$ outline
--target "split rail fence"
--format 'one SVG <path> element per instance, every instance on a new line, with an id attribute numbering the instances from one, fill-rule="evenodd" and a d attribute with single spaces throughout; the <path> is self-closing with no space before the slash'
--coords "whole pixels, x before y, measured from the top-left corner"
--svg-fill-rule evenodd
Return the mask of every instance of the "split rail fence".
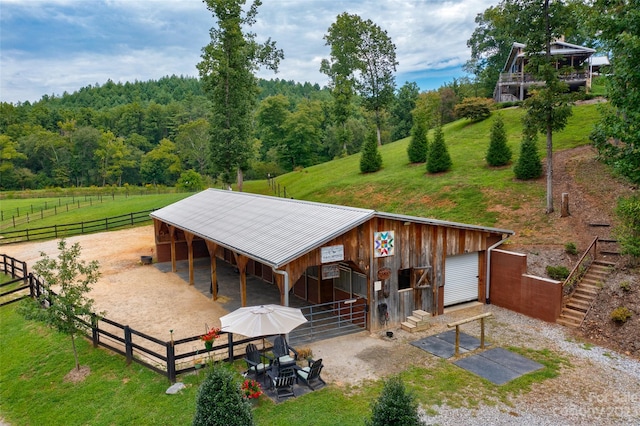
<path id="1" fill-rule="evenodd" d="M 247 344 L 263 342 L 262 347 L 264 351 L 264 338 L 247 338 L 235 341 L 230 333 L 222 332 L 209 352 L 205 349 L 199 335 L 176 340 L 173 339 L 171 330 L 169 340 L 163 340 L 104 317 L 100 317 L 94 314 L 89 318 L 76 318 L 84 327 L 86 337 L 90 339 L 94 347 L 103 347 L 124 356 L 128 365 L 135 362 L 168 378 L 174 384 L 178 375 L 198 371 L 210 362 L 217 361 L 231 362 L 236 359 L 242 358 Z M 48 293 L 41 278 L 32 273 L 28 273 L 26 263 L 3 254 L 0 257 L 0 272 L 12 277 L 11 281 L 0 284 L 0 306 L 11 304 L 28 297 L 43 299 L 43 309 L 55 302 L 55 293 Z"/>

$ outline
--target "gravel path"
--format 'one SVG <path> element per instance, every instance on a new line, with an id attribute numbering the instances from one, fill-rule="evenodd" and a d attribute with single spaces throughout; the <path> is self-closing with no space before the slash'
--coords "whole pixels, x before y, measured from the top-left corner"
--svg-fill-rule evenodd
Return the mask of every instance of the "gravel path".
<path id="1" fill-rule="evenodd" d="M 338 337 L 309 345 L 315 358 L 322 358 L 325 365 L 322 375 L 327 382 L 349 391 L 349 386 L 399 373 L 411 365 L 436 366 L 441 359 L 411 345 L 410 342 L 448 330 L 447 323 L 484 312 L 493 312 L 493 318 L 486 323 L 486 338 L 492 345 L 503 347 L 513 346 L 537 350 L 548 349 L 568 360 L 569 365 L 562 367 L 558 376 L 532 385 L 531 390 L 521 395 L 513 396 L 505 403 L 497 400 L 494 405 L 481 404 L 471 408 L 454 408 L 446 406 L 421 407 L 439 413 L 433 417 L 423 411 L 422 420 L 429 425 L 581 425 L 640 425 L 640 361 L 606 349 L 579 341 L 567 328 L 531 318 L 491 305 L 480 305 L 473 309 L 456 312 L 433 318 L 430 330 L 411 334 L 395 328 L 393 339 L 386 338 L 384 332 Z M 480 326 L 474 322 L 462 326 L 461 331 L 474 336 L 480 336 Z"/>
<path id="2" fill-rule="evenodd" d="M 640 361 L 597 346 L 580 342 L 564 327 L 539 321 L 495 306 L 484 306 L 483 311 L 493 312 L 495 318 L 489 326 L 488 339 L 501 346 L 515 346 L 537 349 L 545 348 L 550 349 L 569 359 L 571 366 L 563 368 L 559 376 L 534 385 L 529 393 L 512 398 L 511 405 L 499 403 L 495 406 L 482 405 L 478 408 L 467 408 L 433 407 L 439 414 L 435 416 L 422 416 L 427 424 L 450 425 L 510 425 L 514 424 L 541 425 L 640 425 Z M 480 333 L 469 326 L 469 334 Z"/>

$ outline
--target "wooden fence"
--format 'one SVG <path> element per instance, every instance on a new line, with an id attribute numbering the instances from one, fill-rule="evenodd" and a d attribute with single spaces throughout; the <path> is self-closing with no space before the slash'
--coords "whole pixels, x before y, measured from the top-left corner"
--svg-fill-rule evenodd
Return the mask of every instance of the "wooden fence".
<path id="1" fill-rule="evenodd" d="M 151 221 L 149 214 L 155 209 L 130 213 L 122 215 L 89 221 L 43 227 L 14 231 L 1 232 L 0 245 L 22 242 L 65 237 L 75 235 L 107 231 L 144 222 Z"/>
<path id="2" fill-rule="evenodd" d="M 89 318 L 75 318 L 84 326 L 85 334 L 92 342 L 94 347 L 100 346 L 124 356 L 128 365 L 135 362 L 152 370 L 168 378 L 174 384 L 178 375 L 197 371 L 213 361 L 223 361 L 230 362 L 244 356 L 246 344 L 264 342 L 263 338 L 247 338 L 235 341 L 230 333 L 222 332 L 211 350 L 207 351 L 199 335 L 177 340 L 163 340 L 134 329 L 128 326 L 94 314 Z M 21 281 L 25 283 L 19 290 L 28 289 L 28 293 L 5 303 L 0 303 L 0 307 L 28 297 L 42 298 L 44 308 L 55 302 L 55 298 L 48 297 L 46 288 L 41 278 L 27 271 L 27 264 L 5 255 L 0 255 L 0 271 L 15 278 L 12 282 Z M 16 291 L 16 289 L 0 294 L 0 300 Z M 49 294 L 55 297 L 55 292 Z"/>
<path id="3" fill-rule="evenodd" d="M 31 289 L 28 282 L 27 263 L 3 254 L 1 255 L 0 271 L 6 275 L 11 277 L 11 280 L 0 284 L 0 307 L 6 305 L 17 302 L 31 295 L 26 291 Z"/>

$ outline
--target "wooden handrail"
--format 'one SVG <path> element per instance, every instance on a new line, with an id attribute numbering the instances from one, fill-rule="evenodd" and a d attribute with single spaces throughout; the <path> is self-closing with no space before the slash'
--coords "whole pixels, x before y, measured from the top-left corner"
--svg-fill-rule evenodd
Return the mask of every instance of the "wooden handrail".
<path id="1" fill-rule="evenodd" d="M 481 331 L 480 348 L 484 349 L 485 346 L 484 341 L 485 330 L 484 323 L 484 319 L 493 315 L 490 311 L 487 313 L 481 314 L 451 323 L 448 323 L 446 326 L 450 328 L 455 326 L 456 330 L 455 347 L 455 356 L 459 356 L 459 326 L 466 323 L 479 319 L 481 322 Z"/>
<path id="2" fill-rule="evenodd" d="M 593 259 L 592 261 L 595 261 L 597 254 L 597 242 L 599 238 L 596 236 L 592 242 L 580 258 L 563 283 L 563 288 L 569 283 L 578 272 L 586 257 L 590 253 L 592 249 L 594 250 Z M 575 290 L 575 288 L 573 288 L 567 298 L 567 299 L 564 299 L 564 295 L 562 295 L 563 299 L 566 300 L 571 296 Z M 564 303 L 561 304 L 564 306 Z"/>

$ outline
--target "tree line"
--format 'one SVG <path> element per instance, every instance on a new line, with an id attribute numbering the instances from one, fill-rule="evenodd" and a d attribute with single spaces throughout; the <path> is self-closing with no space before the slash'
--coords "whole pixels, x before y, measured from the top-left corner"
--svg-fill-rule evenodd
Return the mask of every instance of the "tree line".
<path id="1" fill-rule="evenodd" d="M 211 102 L 204 94 L 200 78 L 172 76 L 155 81 L 95 84 L 61 96 L 47 95 L 35 103 L 0 103 L 0 190 L 37 189 L 52 187 L 123 185 L 175 185 L 183 174 L 183 182 L 215 183 L 215 171 L 212 164 L 210 140 L 211 126 L 209 118 Z M 330 91 L 315 84 L 274 79 L 268 80 L 260 79 L 258 101 L 250 117 L 254 122 L 246 178 L 263 179 L 268 174 L 275 176 L 299 167 L 306 167 L 360 151 L 367 133 L 369 118 L 358 96 L 354 96 L 353 114 L 343 123 L 337 123 L 331 112 L 333 103 Z M 396 92 L 388 114 L 381 127 L 381 139 L 385 143 L 409 136 L 413 124 L 412 111 L 420 95 L 432 98 L 445 122 L 454 120 L 454 105 L 472 90 L 469 83 L 455 80 L 438 90 L 421 94 L 416 83 L 407 83 Z M 348 142 L 340 138 L 340 129 L 347 129 L 350 135 Z"/>
<path id="2" fill-rule="evenodd" d="M 558 80 L 548 45 L 559 37 L 595 45 L 609 54 L 612 62 L 609 90 L 611 101 L 604 111 L 605 119 L 597 126 L 592 139 L 604 157 L 630 179 L 638 180 L 638 137 L 634 129 L 640 105 L 634 94 L 639 86 L 637 56 L 626 54 L 638 50 L 637 0 L 599 0 L 588 4 L 575 0 L 546 0 L 542 8 L 534 0 L 504 0 L 476 17 L 477 27 L 468 42 L 473 54 L 466 67 L 475 78 L 455 79 L 436 90 L 421 93 L 416 83 L 408 82 L 397 89 L 394 75 L 397 64 L 395 46 L 385 30 L 372 21 L 347 13 L 339 14 L 323 38 L 331 53 L 319 69 L 329 77 L 328 87 L 290 81 L 257 79 L 254 74 L 260 66 L 276 71 L 284 54 L 271 39 L 259 44 L 251 31 L 261 1 L 255 0 L 246 8 L 244 0 L 205 0 L 215 22 L 197 67 L 200 78 L 171 76 L 157 81 L 95 84 L 70 94 L 46 95 L 36 103 L 0 103 L 0 189 L 15 189 L 99 185 L 182 185 L 193 189 L 218 182 L 226 186 L 244 179 L 265 178 L 361 151 L 372 132 L 378 145 L 411 136 L 415 153 L 409 153 L 411 162 L 421 161 L 427 132 L 461 116 L 479 120 L 491 113 L 486 101 L 514 40 L 526 43 L 532 72 L 545 84 L 532 89 L 524 105 L 528 112 L 523 126 L 523 145 L 534 143 L 538 133 L 546 134 L 548 183 L 551 179 L 552 134 L 564 127 L 572 109 L 566 86 Z M 372 172 L 382 166 L 374 155 Z M 554 211 L 550 199 L 546 211 Z"/>

